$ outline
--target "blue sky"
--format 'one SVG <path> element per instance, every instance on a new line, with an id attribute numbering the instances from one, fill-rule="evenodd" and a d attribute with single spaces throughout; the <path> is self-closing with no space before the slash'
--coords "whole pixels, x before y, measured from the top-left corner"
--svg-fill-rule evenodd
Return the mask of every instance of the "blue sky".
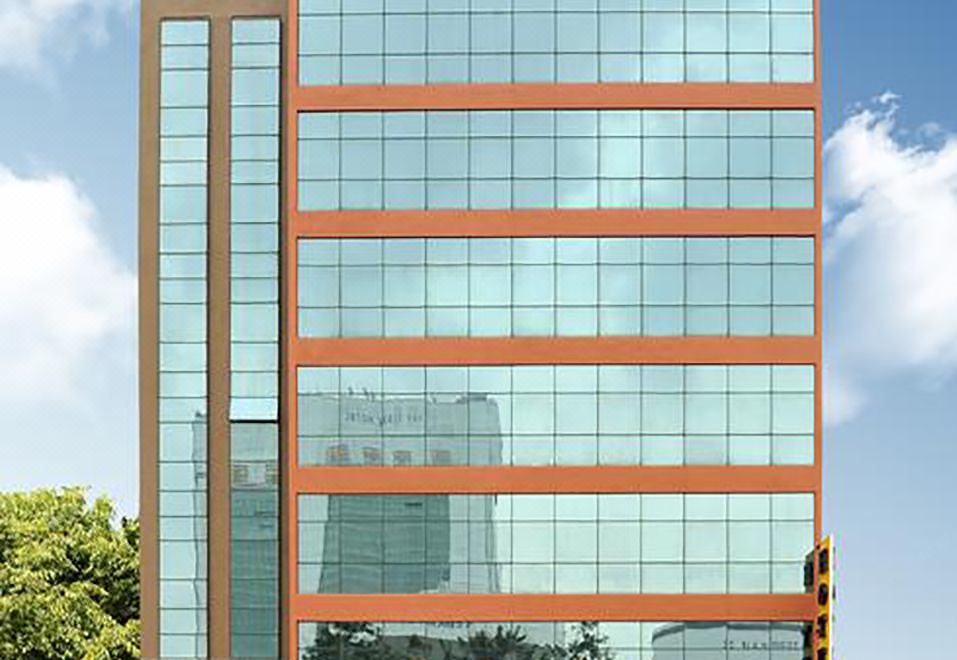
<path id="1" fill-rule="evenodd" d="M 957 93 L 953 71 L 953 26 L 957 24 L 957 4 L 949 0 L 823 0 L 827 155 L 828 247 L 826 305 L 829 419 L 825 440 L 826 528 L 836 531 L 841 554 L 838 640 L 842 658 L 946 660 L 953 657 L 945 634 L 956 614 L 957 573 L 951 558 L 957 545 L 957 486 L 953 477 L 957 453 L 957 262 L 950 254 L 957 246 Z M 5 0 L 0 5 L 0 244 L 0 416 L 5 422 L 0 444 L 0 490 L 82 482 L 117 499 L 124 513 L 136 512 L 135 305 L 136 9 L 131 0 Z"/>

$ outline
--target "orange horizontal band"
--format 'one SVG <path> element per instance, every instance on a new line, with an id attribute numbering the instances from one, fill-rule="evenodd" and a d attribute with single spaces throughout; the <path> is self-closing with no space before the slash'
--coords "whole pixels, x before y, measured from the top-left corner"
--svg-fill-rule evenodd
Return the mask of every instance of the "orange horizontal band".
<path id="1" fill-rule="evenodd" d="M 490 365 L 499 364 L 779 364 L 812 364 L 820 361 L 821 343 L 815 336 L 803 337 L 460 337 L 400 338 L 299 338 L 293 341 L 290 355 L 293 365 L 300 366 Z"/>
<path id="2" fill-rule="evenodd" d="M 291 476 L 291 491 L 303 494 L 331 494 L 354 493 L 362 494 L 497 493 L 694 493 L 817 492 L 819 485 L 819 474 L 816 466 L 605 466 L 571 467 L 494 466 L 452 467 L 348 467 L 295 467 Z"/>
<path id="3" fill-rule="evenodd" d="M 676 236 L 783 235 L 816 236 L 821 228 L 819 211 L 815 209 L 783 210 L 721 209 L 550 209 L 522 210 L 341 211 L 291 212 L 291 230 L 297 237 L 372 237 L 545 236 Z"/>
<path id="4" fill-rule="evenodd" d="M 474 595 L 355 595 L 297 595 L 292 598 L 291 617 L 294 621 L 372 621 L 376 622 L 457 621 L 581 621 L 586 620 L 617 621 L 809 621 L 815 618 L 817 610 L 814 598 L 811 594 L 761 595 L 517 595 L 492 594 Z"/>
<path id="5" fill-rule="evenodd" d="M 656 108 L 817 108 L 821 97 L 818 83 L 798 84 L 720 83 L 612 83 L 546 84 L 480 84 L 293 87 L 290 91 L 290 103 L 300 111 L 315 110 L 375 111 L 417 109 L 549 109 Z"/>

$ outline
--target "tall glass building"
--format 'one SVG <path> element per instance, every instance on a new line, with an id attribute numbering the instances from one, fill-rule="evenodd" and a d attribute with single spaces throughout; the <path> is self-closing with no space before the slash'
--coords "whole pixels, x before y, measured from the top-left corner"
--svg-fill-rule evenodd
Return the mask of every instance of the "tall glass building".
<path id="1" fill-rule="evenodd" d="M 618 660 L 800 660 L 816 604 L 804 586 L 803 563 L 821 535 L 820 66 L 816 0 L 143 0 L 142 13 L 140 210 L 142 571 L 143 655 L 148 658 L 296 658 L 304 660 L 407 660 L 611 658 Z"/>

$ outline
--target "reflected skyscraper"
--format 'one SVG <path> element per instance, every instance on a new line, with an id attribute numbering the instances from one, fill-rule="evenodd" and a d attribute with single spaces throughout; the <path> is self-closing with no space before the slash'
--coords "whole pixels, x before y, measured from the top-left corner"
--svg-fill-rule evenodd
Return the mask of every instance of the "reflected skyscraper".
<path id="1" fill-rule="evenodd" d="M 347 392 L 344 396 L 318 393 L 301 395 L 299 399 L 300 431 L 300 459 L 304 464 L 319 465 L 414 466 L 503 465 L 504 451 L 498 405 L 495 399 L 484 394 L 454 395 L 441 399 L 401 395 L 380 396 L 372 391 L 359 395 Z"/>
<path id="2" fill-rule="evenodd" d="M 326 570 L 321 573 L 317 593 L 496 593 L 500 591 L 495 552 L 494 495 L 477 495 L 466 498 L 409 496 L 403 499 L 340 495 L 327 498 L 327 520 L 333 522 L 315 530 Z M 304 463 L 333 465 L 402 466 L 502 465 L 503 451 L 497 402 L 482 395 L 424 399 L 409 396 L 381 398 L 369 391 L 358 397 L 355 393 L 340 397 L 319 394 L 300 397 L 301 434 L 311 440 L 300 445 Z"/>

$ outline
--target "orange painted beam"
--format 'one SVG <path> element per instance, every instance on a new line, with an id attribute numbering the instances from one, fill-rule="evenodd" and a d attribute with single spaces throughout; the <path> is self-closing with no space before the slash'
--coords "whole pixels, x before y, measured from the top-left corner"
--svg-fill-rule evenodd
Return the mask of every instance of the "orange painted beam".
<path id="1" fill-rule="evenodd" d="M 585 620 L 622 621 L 810 621 L 816 615 L 816 604 L 811 594 L 765 595 L 654 595 L 650 594 L 630 595 L 590 594 L 532 595 L 490 594 L 449 595 L 442 594 L 414 595 L 399 594 L 374 595 L 298 595 L 293 598 L 292 615 L 295 621 L 373 621 L 377 622 L 442 621 L 581 621 Z"/>
<path id="2" fill-rule="evenodd" d="M 298 338 L 292 342 L 290 357 L 294 366 L 485 365 L 588 364 L 811 364 L 819 362 L 821 347 L 819 338 L 810 337 L 487 337 L 369 338 Z"/>
<path id="3" fill-rule="evenodd" d="M 557 467 L 545 466 L 365 467 L 332 466 L 328 467 L 296 467 L 291 477 L 291 486 L 297 493 L 328 494 L 427 494 L 443 493 L 466 494 L 495 493 L 687 493 L 816 492 L 819 486 L 815 466 L 621 466 Z"/>
<path id="4" fill-rule="evenodd" d="M 537 209 L 533 210 L 441 210 L 417 211 L 292 211 L 290 229 L 298 237 L 425 237 L 500 236 L 710 236 L 767 235 L 816 236 L 821 230 L 819 209 L 777 209 L 771 210 L 737 209 Z"/>
<path id="5" fill-rule="evenodd" d="M 299 110 L 368 111 L 429 109 L 439 110 L 500 109 L 601 109 L 605 108 L 676 109 L 714 108 L 721 109 L 754 108 L 816 108 L 819 102 L 820 86 L 815 83 L 788 84 L 744 83 L 531 83 L 523 84 L 370 85 L 293 87 L 290 91 L 290 103 Z"/>

